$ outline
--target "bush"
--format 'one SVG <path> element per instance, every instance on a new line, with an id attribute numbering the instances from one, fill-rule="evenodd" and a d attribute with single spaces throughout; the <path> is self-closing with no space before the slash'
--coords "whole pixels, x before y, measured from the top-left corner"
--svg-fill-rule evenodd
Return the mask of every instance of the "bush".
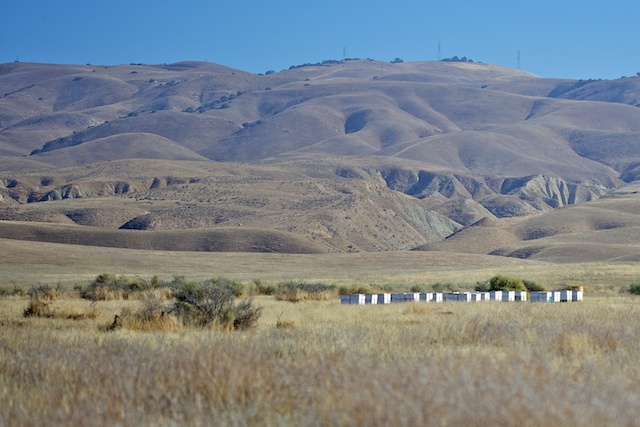
<path id="1" fill-rule="evenodd" d="M 53 317 L 54 312 L 51 306 L 52 303 L 51 300 L 47 300 L 36 297 L 31 297 L 29 304 L 23 313 L 23 317 Z"/>
<path id="2" fill-rule="evenodd" d="M 226 287 L 233 292 L 234 297 L 240 297 L 244 295 L 245 291 L 245 287 L 242 283 L 228 279 L 224 278 L 215 278 L 210 280 L 212 284 L 218 284 Z"/>
<path id="3" fill-rule="evenodd" d="M 236 282 L 224 279 L 213 279 L 203 283 L 188 281 L 179 276 L 171 285 L 176 301 L 168 311 L 174 313 L 185 325 L 203 327 L 219 324 L 227 329 L 248 329 L 256 326 L 262 310 L 259 306 L 255 308 L 250 300 L 245 301 L 235 304 L 235 298 L 242 293 L 242 286 Z"/>
<path id="4" fill-rule="evenodd" d="M 122 310 L 120 315 L 116 315 L 112 323 L 100 326 L 103 331 L 114 331 L 119 328 L 126 328 L 131 330 L 146 331 L 179 332 L 183 326 L 180 321 L 176 316 L 169 313 L 170 307 L 166 305 L 161 299 L 152 294 L 148 294 L 143 301 L 142 307 L 138 310 L 134 311 L 127 307 Z"/>
<path id="5" fill-rule="evenodd" d="M 116 277 L 114 274 L 106 273 L 96 277 L 93 282 L 85 288 L 81 290 L 81 297 L 95 301 L 100 300 L 126 300 L 132 297 L 133 294 L 160 288 L 166 286 L 156 275 L 148 281 L 138 277 L 133 278 L 122 276 Z"/>
<path id="6" fill-rule="evenodd" d="M 338 289 L 333 285 L 328 285 L 320 283 L 314 283 L 312 284 L 303 282 L 299 283 L 293 282 L 286 282 L 278 285 L 278 288 L 275 294 L 275 299 L 280 300 L 294 302 L 299 302 L 309 300 L 329 300 L 338 296 Z"/>
<path id="7" fill-rule="evenodd" d="M 352 286 L 340 286 L 338 289 L 338 295 L 343 295 L 364 294 L 374 293 L 377 291 L 371 285 L 367 286 Z"/>
<path id="8" fill-rule="evenodd" d="M 421 293 L 426 292 L 426 289 L 424 285 L 414 285 L 410 287 L 410 292 L 417 293 Z"/>
<path id="9" fill-rule="evenodd" d="M 490 279 L 490 285 L 489 290 L 492 291 L 506 290 L 509 291 L 528 291 L 524 283 L 521 279 L 516 278 L 502 275 L 497 275 Z"/>
<path id="10" fill-rule="evenodd" d="M 548 290 L 545 286 L 537 284 L 536 282 L 530 280 L 524 279 L 522 280 L 528 292 L 543 292 Z"/>
<path id="11" fill-rule="evenodd" d="M 52 289 L 49 285 L 45 284 L 44 285 L 32 286 L 29 290 L 27 294 L 32 300 L 37 299 L 45 301 L 52 301 L 57 299 L 58 295 L 58 289 Z"/>
<path id="12" fill-rule="evenodd" d="M 22 296 L 26 295 L 24 289 L 16 285 L 15 285 L 11 287 L 5 286 L 0 286 L 0 297 L 15 296 Z"/>
<path id="13" fill-rule="evenodd" d="M 445 291 L 454 292 L 459 292 L 461 288 L 457 285 L 452 283 L 442 283 L 438 282 L 431 286 L 434 292 L 447 292 Z"/>
<path id="14" fill-rule="evenodd" d="M 263 284 L 261 280 L 256 278 L 253 282 L 256 290 L 258 294 L 267 295 L 271 295 L 275 294 L 276 290 L 276 286 L 275 285 L 271 285 Z"/>
<path id="15" fill-rule="evenodd" d="M 637 282 L 632 284 L 629 287 L 629 292 L 632 294 L 636 295 L 640 295 L 640 283 Z"/>
<path id="16" fill-rule="evenodd" d="M 488 280 L 486 281 L 478 281 L 473 289 L 477 292 L 488 292 L 490 289 L 490 281 Z"/>

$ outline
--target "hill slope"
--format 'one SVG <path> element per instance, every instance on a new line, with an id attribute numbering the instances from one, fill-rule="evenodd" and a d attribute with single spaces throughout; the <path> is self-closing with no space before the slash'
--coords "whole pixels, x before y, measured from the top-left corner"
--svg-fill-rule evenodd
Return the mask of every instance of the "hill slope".
<path id="1" fill-rule="evenodd" d="M 637 107 L 640 77 L 606 81 L 545 79 L 517 70 L 480 63 L 430 62 L 392 64 L 369 60 L 347 60 L 301 66 L 259 76 L 212 63 L 190 62 L 157 65 L 83 66 L 20 63 L 0 64 L 0 206 L 0 220 L 35 221 L 28 238 L 43 236 L 52 223 L 98 227 L 120 236 L 113 228 L 144 230 L 149 233 L 172 233 L 195 229 L 237 234 L 237 246 L 209 246 L 209 250 L 252 250 L 247 234 L 283 241 L 284 251 L 369 251 L 426 248 L 542 258 L 544 250 L 529 250 L 529 242 L 557 242 L 558 235 L 599 233 L 603 227 L 576 219 L 563 212 L 583 212 L 571 206 L 595 201 L 627 182 L 636 181 L 640 172 L 640 111 Z M 565 224 L 561 234 L 527 219 L 530 215 Z M 617 223 L 611 208 L 595 220 L 596 224 Z M 185 231 L 175 248 L 186 247 L 193 237 Z M 635 219 L 618 226 L 634 232 Z M 157 245 L 147 238 L 146 249 Z M 276 231 L 291 237 L 275 238 Z"/>

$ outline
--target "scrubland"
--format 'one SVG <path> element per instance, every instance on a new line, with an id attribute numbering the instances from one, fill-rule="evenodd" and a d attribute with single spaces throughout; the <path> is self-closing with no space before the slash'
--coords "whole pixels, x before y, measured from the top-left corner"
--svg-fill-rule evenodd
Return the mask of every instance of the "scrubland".
<path id="1" fill-rule="evenodd" d="M 342 306 L 338 298 L 294 303 L 263 295 L 253 297 L 254 304 L 263 308 L 257 327 L 244 331 L 186 327 L 145 332 L 127 327 L 105 332 L 115 315 L 136 310 L 145 303 L 136 299 L 93 302 L 81 299 L 69 289 L 52 302 L 53 312 L 95 313 L 94 317 L 24 317 L 29 300 L 25 295 L 0 297 L 0 425 L 15 426 L 42 425 L 341 425 L 516 425 L 520 426 L 589 425 L 640 425 L 640 342 L 639 338 L 640 300 L 628 294 L 587 295 L 583 303 L 551 304 L 486 302 L 482 303 L 410 303 L 379 306 Z"/>

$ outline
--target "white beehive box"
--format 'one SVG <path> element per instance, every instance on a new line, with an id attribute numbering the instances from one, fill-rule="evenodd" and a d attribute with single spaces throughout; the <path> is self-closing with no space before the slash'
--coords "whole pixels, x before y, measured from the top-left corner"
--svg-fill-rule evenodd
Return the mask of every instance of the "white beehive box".
<path id="1" fill-rule="evenodd" d="M 378 295 L 376 294 L 365 294 L 365 304 L 377 304 L 378 299 Z"/>
<path id="2" fill-rule="evenodd" d="M 432 301 L 439 303 L 443 302 L 443 293 L 433 293 L 433 297 Z"/>
<path id="3" fill-rule="evenodd" d="M 351 304 L 365 305 L 365 294 L 353 294 L 351 297 Z"/>
<path id="4" fill-rule="evenodd" d="M 418 293 L 405 293 L 405 301 L 410 302 L 418 302 L 420 299 L 420 294 Z"/>
<path id="5" fill-rule="evenodd" d="M 573 293 L 572 298 L 573 301 L 583 301 L 583 291 L 577 290 L 575 290 L 571 292 Z"/>
<path id="6" fill-rule="evenodd" d="M 561 302 L 570 302 L 572 301 L 572 297 L 573 291 L 569 290 L 564 290 L 560 292 L 561 294 L 560 298 Z"/>
<path id="7" fill-rule="evenodd" d="M 502 301 L 506 301 L 511 302 L 515 301 L 515 291 L 502 291 Z"/>
<path id="8" fill-rule="evenodd" d="M 561 292 L 559 291 L 554 291 L 553 294 L 552 302 L 561 302 Z"/>
<path id="9" fill-rule="evenodd" d="M 420 301 L 429 302 L 433 300 L 433 293 L 420 293 Z"/>
<path id="10" fill-rule="evenodd" d="M 471 293 L 465 292 L 463 293 L 458 293 L 458 301 L 466 302 L 470 302 L 472 301 L 472 297 Z"/>
<path id="11" fill-rule="evenodd" d="M 527 301 L 528 299 L 528 292 L 524 291 L 516 291 L 515 294 L 515 301 Z"/>
<path id="12" fill-rule="evenodd" d="M 489 292 L 490 296 L 490 300 L 495 301 L 502 301 L 502 297 L 503 293 L 502 291 L 491 291 Z"/>
<path id="13" fill-rule="evenodd" d="M 383 294 L 378 294 L 378 304 L 390 304 L 391 302 L 391 294 L 389 293 L 381 293 Z"/>

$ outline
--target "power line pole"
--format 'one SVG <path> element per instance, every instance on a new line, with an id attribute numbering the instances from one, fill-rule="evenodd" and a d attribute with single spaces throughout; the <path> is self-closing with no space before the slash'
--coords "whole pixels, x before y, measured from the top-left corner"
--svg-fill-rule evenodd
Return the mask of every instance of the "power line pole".
<path id="1" fill-rule="evenodd" d="M 437 59 L 439 62 L 442 58 L 441 57 L 441 44 L 442 43 L 438 42 L 438 50 Z"/>

